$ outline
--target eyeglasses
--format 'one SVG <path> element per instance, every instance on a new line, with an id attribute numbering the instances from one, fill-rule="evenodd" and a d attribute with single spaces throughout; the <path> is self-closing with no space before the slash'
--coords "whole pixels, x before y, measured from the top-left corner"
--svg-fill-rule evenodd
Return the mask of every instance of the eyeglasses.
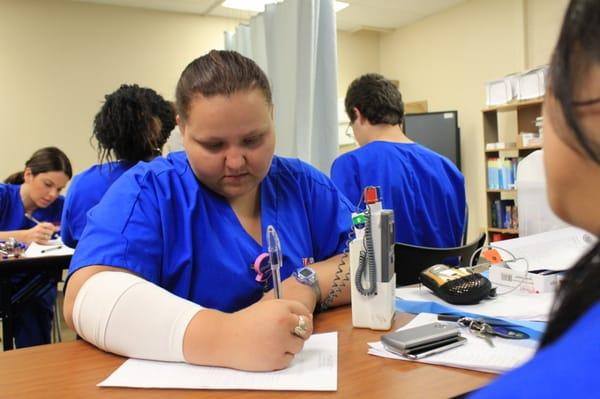
<path id="1" fill-rule="evenodd" d="M 350 121 L 345 131 L 345 136 L 349 138 L 354 139 L 354 137 L 353 130 L 351 130 L 353 121 Z"/>

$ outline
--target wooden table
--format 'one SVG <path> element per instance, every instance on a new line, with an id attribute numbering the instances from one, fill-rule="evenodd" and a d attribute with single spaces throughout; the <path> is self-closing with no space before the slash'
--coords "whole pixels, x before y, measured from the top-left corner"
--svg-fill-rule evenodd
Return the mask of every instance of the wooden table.
<path id="1" fill-rule="evenodd" d="M 49 283 L 54 284 L 61 280 L 63 270 L 68 268 L 72 255 L 60 255 L 56 256 L 48 256 L 28 258 L 23 257 L 5 260 L 0 260 L 0 318 L 2 318 L 3 336 L 3 347 L 5 351 L 9 350 L 13 348 L 13 322 L 14 316 L 18 309 L 19 304 L 26 302 L 32 297 L 39 293 L 40 290 L 47 288 Z M 16 287 L 11 281 L 11 277 L 21 274 L 25 275 L 20 284 Z"/>
<path id="2" fill-rule="evenodd" d="M 382 332 L 352 328 L 350 307 L 341 307 L 317 316 L 314 326 L 317 332 L 338 331 L 338 390 L 334 392 L 323 392 L 191 390 L 174 390 L 115 388 L 99 388 L 95 386 L 107 377 L 124 362 L 124 358 L 103 352 L 83 341 L 78 341 L 20 349 L 0 354 L 0 396 L 8 398 L 62 398 L 199 398 L 354 398 L 448 398 L 480 387 L 496 376 L 492 374 L 376 357 L 367 354 L 367 343 L 378 340 Z M 395 322 L 395 329 L 409 321 L 414 316 L 404 313 L 398 313 Z"/>

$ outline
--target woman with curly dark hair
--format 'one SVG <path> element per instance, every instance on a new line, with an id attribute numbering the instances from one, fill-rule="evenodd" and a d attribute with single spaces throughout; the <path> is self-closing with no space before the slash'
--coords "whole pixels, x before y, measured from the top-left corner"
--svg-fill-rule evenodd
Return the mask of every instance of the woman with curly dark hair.
<path id="1" fill-rule="evenodd" d="M 600 131 L 600 2 L 596 0 L 573 0 L 568 7 L 550 68 L 550 81 L 544 104 L 544 156 L 550 205 L 556 214 L 566 221 L 600 236 Z M 597 378 L 600 359 L 600 244 L 599 242 L 567 272 L 559 290 L 551 317 L 537 353 L 532 360 L 476 394 L 475 398 L 590 397 L 598 395 Z"/>
<path id="2" fill-rule="evenodd" d="M 131 167 L 140 161 L 149 161 L 161 154 L 161 150 L 175 125 L 175 114 L 173 106 L 153 90 L 135 85 L 122 85 L 119 89 L 105 97 L 105 102 L 94 119 L 94 128 L 92 137 L 98 141 L 98 156 L 100 163 L 74 177 L 68 191 L 61 222 L 61 238 L 68 245 L 75 248 L 86 223 L 86 215 L 89 209 L 96 205 L 113 182 Z"/>

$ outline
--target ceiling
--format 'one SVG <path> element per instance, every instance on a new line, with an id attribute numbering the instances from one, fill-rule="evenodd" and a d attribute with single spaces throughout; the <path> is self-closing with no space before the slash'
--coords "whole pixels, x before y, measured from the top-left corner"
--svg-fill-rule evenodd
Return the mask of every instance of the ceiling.
<path id="1" fill-rule="evenodd" d="M 343 0 L 351 5 L 336 14 L 338 29 L 351 32 L 363 30 L 381 31 L 386 32 L 408 24 L 456 5 L 465 0 Z M 244 20 L 249 20 L 255 13 L 221 7 L 222 0 L 72 0 L 83 2 L 150 9 L 176 12 L 191 13 L 206 16 L 217 16 Z"/>

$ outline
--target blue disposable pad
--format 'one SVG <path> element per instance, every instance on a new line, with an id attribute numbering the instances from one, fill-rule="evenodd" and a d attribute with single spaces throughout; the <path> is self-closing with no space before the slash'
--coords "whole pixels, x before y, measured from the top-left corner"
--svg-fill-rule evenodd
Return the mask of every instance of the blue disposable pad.
<path id="1" fill-rule="evenodd" d="M 396 298 L 395 305 L 396 310 L 404 312 L 415 313 L 427 313 L 442 314 L 460 316 L 482 319 L 489 323 L 509 327 L 513 327 L 528 334 L 532 340 L 540 340 L 546 328 L 546 322 L 517 320 L 489 317 L 485 315 L 461 311 L 450 306 L 443 305 L 432 301 L 417 301 L 405 300 L 400 298 Z"/>

